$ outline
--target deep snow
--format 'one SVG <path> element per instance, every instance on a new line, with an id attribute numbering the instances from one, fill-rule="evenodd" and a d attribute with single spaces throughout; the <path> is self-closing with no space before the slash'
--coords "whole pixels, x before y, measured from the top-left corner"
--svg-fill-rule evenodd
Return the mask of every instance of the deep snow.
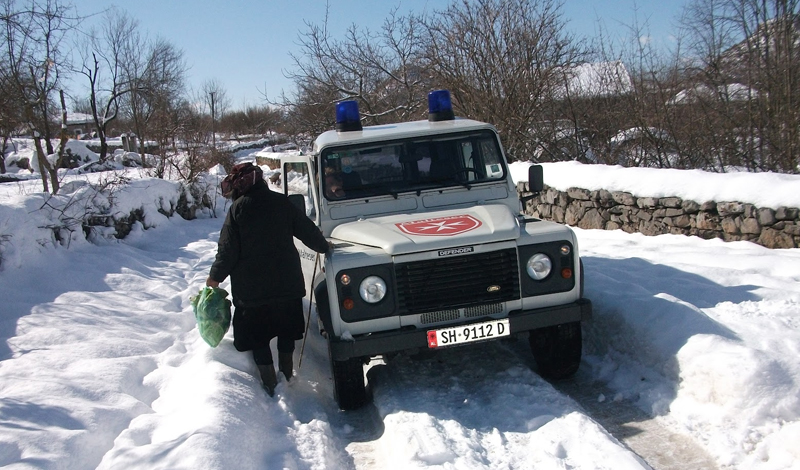
<path id="1" fill-rule="evenodd" d="M 196 330 L 189 300 L 203 284 L 214 256 L 225 203 L 220 203 L 216 219 L 208 212 L 195 222 L 165 217 L 156 210 L 177 199 L 177 185 L 127 171 L 134 188 L 117 191 L 114 203 L 126 208 L 144 204 L 149 231 L 139 226 L 122 242 L 97 236 L 93 245 L 75 234 L 64 244 L 53 241 L 38 180 L 0 185 L 0 245 L 4 258 L 0 276 L 0 466 L 11 468 L 239 469 L 288 468 L 532 468 L 631 469 L 648 467 L 597 424 L 575 402 L 534 373 L 526 340 L 504 341 L 442 351 L 433 356 L 374 362 L 368 373 L 374 384 L 374 405 L 355 412 L 339 412 L 333 401 L 325 341 L 311 329 L 297 378 L 279 384 L 274 399 L 261 390 L 252 358 L 234 350 L 230 331 L 220 347 L 209 349 Z M 577 231 L 586 271 L 586 296 L 594 302 L 594 318 L 584 329 L 585 355 L 579 378 L 605 383 L 617 396 L 597 399 L 631 400 L 671 429 L 695 439 L 726 469 L 800 469 L 800 307 L 800 250 L 769 250 L 754 244 L 668 235 L 649 237 L 617 231 Z M 735 199 L 760 205 L 798 205 L 798 177 L 764 174 L 719 175 L 571 164 L 545 165 L 545 183 L 629 191 L 641 196 L 674 195 L 697 200 L 732 200 L 728 187 L 749 188 Z M 525 165 L 514 164 L 512 173 L 521 180 Z M 82 181 L 103 176 L 74 176 Z"/>

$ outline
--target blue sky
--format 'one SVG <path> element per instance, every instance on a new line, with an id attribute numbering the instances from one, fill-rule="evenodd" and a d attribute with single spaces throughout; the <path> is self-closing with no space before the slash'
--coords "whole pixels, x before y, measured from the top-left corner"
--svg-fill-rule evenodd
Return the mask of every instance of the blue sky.
<path id="1" fill-rule="evenodd" d="M 293 66 L 288 52 L 298 52 L 298 33 L 307 29 L 304 21 L 321 24 L 324 19 L 326 2 L 322 0 L 271 1 L 267 0 L 134 0 L 74 0 L 74 5 L 82 15 L 99 12 L 113 5 L 119 6 L 140 22 L 141 29 L 150 35 L 164 37 L 184 51 L 189 70 L 189 85 L 198 90 L 208 79 L 216 79 L 224 84 L 233 109 L 243 108 L 245 103 L 252 105 L 264 104 L 261 91 L 266 91 L 270 97 L 276 97 L 282 90 L 291 91 L 292 83 L 284 77 L 283 71 Z M 599 20 L 607 31 L 624 33 L 624 24 L 632 24 L 635 13 L 640 22 L 647 21 L 654 41 L 666 43 L 674 29 L 672 25 L 681 7 L 687 0 L 654 1 L 614 0 L 566 0 L 563 9 L 569 28 L 579 34 L 594 35 Z M 393 8 L 399 7 L 400 13 L 443 10 L 451 0 L 330 0 L 330 25 L 335 37 L 341 38 L 346 28 L 352 24 L 377 30 Z"/>

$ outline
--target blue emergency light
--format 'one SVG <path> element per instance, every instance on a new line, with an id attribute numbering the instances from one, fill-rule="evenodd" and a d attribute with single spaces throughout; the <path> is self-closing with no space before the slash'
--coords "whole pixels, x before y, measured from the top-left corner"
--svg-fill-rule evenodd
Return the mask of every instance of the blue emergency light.
<path id="1" fill-rule="evenodd" d="M 363 129 L 360 118 L 357 101 L 354 100 L 340 101 L 336 105 L 336 130 L 340 132 L 359 131 Z"/>
<path id="2" fill-rule="evenodd" d="M 429 113 L 428 120 L 432 122 L 450 120 L 454 120 L 454 116 L 449 90 L 436 90 L 428 93 L 428 99 Z"/>

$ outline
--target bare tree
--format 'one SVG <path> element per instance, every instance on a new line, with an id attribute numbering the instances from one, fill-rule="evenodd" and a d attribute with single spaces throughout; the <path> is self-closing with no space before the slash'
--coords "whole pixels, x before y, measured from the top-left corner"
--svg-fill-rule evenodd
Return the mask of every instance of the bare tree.
<path id="1" fill-rule="evenodd" d="M 716 155 L 716 167 L 722 171 L 729 166 L 743 167 L 753 171 L 800 172 L 800 2 L 795 0 L 696 0 L 688 4 L 682 23 L 683 32 L 689 49 L 695 59 L 688 71 L 693 82 L 686 97 L 686 111 L 699 123 L 693 136 L 706 152 Z"/>
<path id="2" fill-rule="evenodd" d="M 216 149 L 216 121 L 225 114 L 230 106 L 230 100 L 222 83 L 216 79 L 211 79 L 203 83 L 202 90 L 201 102 L 207 105 L 211 121 L 210 129 L 212 140 L 212 149 Z"/>
<path id="3" fill-rule="evenodd" d="M 430 89 L 426 71 L 422 68 L 423 46 L 421 39 L 421 19 L 415 16 L 401 17 L 394 10 L 384 22 L 380 30 L 375 32 L 352 25 L 347 29 L 344 39 L 336 40 L 331 37 L 327 25 L 327 17 L 322 25 L 307 24 L 308 30 L 300 36 L 301 53 L 292 54 L 296 67 L 286 75 L 294 81 L 297 91 L 293 96 L 282 95 L 279 101 L 269 100 L 264 92 L 266 100 L 287 112 L 291 120 L 289 124 L 297 133 L 317 133 L 333 126 L 333 107 L 336 102 L 345 99 L 358 100 L 363 118 L 367 123 L 376 124 L 421 116 L 424 104 L 420 98 Z"/>
<path id="4" fill-rule="evenodd" d="M 19 131 L 24 121 L 21 111 L 22 106 L 13 87 L 5 73 L 0 72 L 0 137 L 2 137 L 2 156 L 0 156 L 0 174 L 5 174 L 7 170 L 5 162 L 7 146 L 13 135 Z M 0 60 L 0 70 L 7 70 L 1 58 Z"/>
<path id="5" fill-rule="evenodd" d="M 494 123 L 502 134 L 511 159 L 528 159 L 532 153 L 531 144 L 537 121 L 543 119 L 545 105 L 550 101 L 563 78 L 563 68 L 574 66 L 582 57 L 584 52 L 573 36 L 567 32 L 559 3 L 553 0 L 456 0 L 442 13 L 427 22 L 427 52 L 425 66 L 432 74 L 434 83 L 451 91 L 458 111 L 469 117 Z"/>
<path id="6" fill-rule="evenodd" d="M 220 129 L 230 135 L 241 133 L 268 136 L 280 131 L 285 131 L 284 127 L 285 117 L 283 113 L 278 109 L 268 106 L 248 106 L 243 110 L 237 110 L 229 112 L 222 116 L 220 122 Z"/>
<path id="7" fill-rule="evenodd" d="M 171 100 L 157 102 L 150 119 L 149 124 L 152 129 L 152 136 L 158 144 L 157 159 L 154 169 L 154 176 L 161 178 L 173 176 L 172 171 L 175 166 L 174 162 L 183 151 L 190 151 L 195 147 L 199 145 L 204 147 L 208 145 L 208 128 L 207 123 L 203 122 L 201 114 L 197 112 L 196 107 L 186 100 L 178 96 L 174 96 Z M 202 137 L 202 143 L 198 144 L 194 139 L 197 135 Z M 202 128 L 197 128 L 198 124 L 202 124 Z"/>
<path id="8" fill-rule="evenodd" d="M 184 88 L 184 78 L 186 70 L 182 51 L 160 37 L 150 42 L 136 33 L 130 42 L 135 45 L 123 59 L 123 75 L 130 86 L 130 91 L 125 97 L 128 112 L 141 145 L 140 152 L 143 164 L 146 164 L 145 150 L 147 138 L 153 130 L 151 124 L 158 111 L 167 112 L 170 103 L 174 102 L 181 94 Z"/>
<path id="9" fill-rule="evenodd" d="M 89 94 L 87 102 L 100 142 L 100 162 L 106 161 L 108 153 L 107 134 L 109 124 L 118 117 L 120 99 L 131 91 L 131 83 L 124 73 L 123 60 L 135 54 L 133 48 L 138 46 L 137 39 L 138 22 L 120 10 L 112 9 L 104 15 L 101 28 L 90 32 L 83 45 L 81 52 L 81 63 L 77 72 L 86 78 Z"/>
<path id="10" fill-rule="evenodd" d="M 51 122 L 54 94 L 60 85 L 61 77 L 60 71 L 66 63 L 65 40 L 74 29 L 77 18 L 72 12 L 71 7 L 63 5 L 57 0 L 31 0 L 19 9 L 13 0 L 3 0 L 0 16 L 4 30 L 2 45 L 6 68 L 3 72 L 5 82 L 12 93 L 19 98 L 24 119 L 32 129 L 44 190 L 57 194 L 59 187 L 57 169 L 47 159 L 47 155 L 53 154 Z"/>

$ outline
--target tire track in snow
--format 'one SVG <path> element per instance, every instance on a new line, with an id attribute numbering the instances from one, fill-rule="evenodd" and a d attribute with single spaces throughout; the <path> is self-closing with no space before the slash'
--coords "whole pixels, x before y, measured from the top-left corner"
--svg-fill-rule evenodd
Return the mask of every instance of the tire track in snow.
<path id="1" fill-rule="evenodd" d="M 659 420 L 648 415 L 628 399 L 616 400 L 600 400 L 601 396 L 614 396 L 614 392 L 601 384 L 583 379 L 578 375 L 572 379 L 550 383 L 558 390 L 579 403 L 593 419 L 601 425 L 612 435 L 647 462 L 655 470 L 717 470 L 718 466 L 705 450 L 704 450 L 689 437 L 670 431 Z"/>

